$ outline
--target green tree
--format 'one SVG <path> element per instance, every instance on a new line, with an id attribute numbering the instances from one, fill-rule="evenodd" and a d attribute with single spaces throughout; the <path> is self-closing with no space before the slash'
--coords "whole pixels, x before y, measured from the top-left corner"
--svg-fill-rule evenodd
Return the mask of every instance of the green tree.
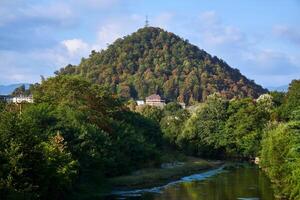
<path id="1" fill-rule="evenodd" d="M 269 119 L 269 115 L 270 109 L 266 105 L 270 105 L 270 102 L 265 102 L 263 99 L 261 103 L 256 103 L 251 99 L 243 99 L 241 100 L 235 100 L 230 102 L 228 109 L 228 114 L 229 118 L 226 122 L 224 129 L 224 146 L 228 155 L 236 157 L 253 157 L 257 155 L 260 148 L 260 141 L 262 136 L 262 132 L 267 123 Z"/>
<path id="2" fill-rule="evenodd" d="M 223 144 L 222 133 L 227 117 L 227 110 L 228 102 L 219 97 L 217 94 L 215 94 L 208 97 L 207 102 L 198 108 L 196 112 L 188 119 L 183 129 L 182 133 L 178 139 L 179 144 L 188 151 L 194 154 L 202 156 L 223 156 L 223 151 L 222 146 Z"/>
<path id="3" fill-rule="evenodd" d="M 275 188 L 276 195 L 281 198 L 290 199 L 300 199 L 300 169 L 299 171 L 300 157 L 299 147 L 300 143 L 300 126 L 299 121 L 294 121 L 283 124 L 273 125 L 265 134 L 262 142 L 261 159 L 260 165 L 264 168 L 267 174 L 272 181 Z"/>
<path id="4" fill-rule="evenodd" d="M 20 115 L 5 112 L 1 113 L 0 129 L 0 141 L 1 147 L 0 160 L 2 168 L 1 181 L 1 189 L 12 192 L 22 193 L 30 198 L 42 198 L 46 199 L 61 198 L 66 191 L 71 188 L 74 179 L 78 172 L 78 168 L 77 161 L 73 159 L 68 149 L 64 147 L 64 143 L 53 142 L 51 127 L 53 121 L 53 117 L 48 106 L 44 105 L 39 105 L 28 108 Z"/>
<path id="5" fill-rule="evenodd" d="M 282 116 L 285 120 L 289 120 L 291 115 L 290 114 L 295 110 L 299 109 L 300 105 L 300 80 L 294 80 L 290 83 L 288 91 L 284 100 L 284 103 L 281 108 Z"/>
<path id="6" fill-rule="evenodd" d="M 189 112 L 186 110 L 182 109 L 182 107 L 178 104 L 174 102 L 170 103 L 169 103 L 164 107 L 163 112 L 163 116 L 160 122 L 160 126 L 163 133 L 163 135 L 169 144 L 171 144 L 175 147 L 176 146 L 176 142 L 179 136 L 186 121 L 190 116 Z"/>

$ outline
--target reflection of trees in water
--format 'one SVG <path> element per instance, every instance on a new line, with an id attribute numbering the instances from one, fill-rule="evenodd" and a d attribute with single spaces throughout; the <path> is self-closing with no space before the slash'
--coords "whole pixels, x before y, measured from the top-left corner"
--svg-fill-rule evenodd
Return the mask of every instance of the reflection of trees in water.
<path id="1" fill-rule="evenodd" d="M 183 199 L 188 200 L 229 200 L 236 199 L 242 197 L 248 198 L 253 197 L 257 197 L 263 200 L 273 200 L 273 192 L 272 192 L 269 180 L 266 177 L 261 171 L 255 168 L 245 168 L 240 168 L 232 170 L 228 172 L 222 173 L 214 177 L 208 179 L 204 181 L 183 183 L 179 185 L 172 186 L 168 188 L 160 195 L 155 195 L 154 200 L 181 200 Z M 143 198 L 143 200 L 150 199 L 151 198 Z"/>

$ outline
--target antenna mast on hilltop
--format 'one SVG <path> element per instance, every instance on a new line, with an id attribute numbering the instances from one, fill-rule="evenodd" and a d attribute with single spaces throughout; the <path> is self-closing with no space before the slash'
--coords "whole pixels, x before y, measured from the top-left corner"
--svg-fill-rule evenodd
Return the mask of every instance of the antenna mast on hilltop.
<path id="1" fill-rule="evenodd" d="M 145 27 L 149 27 L 149 24 L 148 15 L 146 15 L 145 26 Z"/>

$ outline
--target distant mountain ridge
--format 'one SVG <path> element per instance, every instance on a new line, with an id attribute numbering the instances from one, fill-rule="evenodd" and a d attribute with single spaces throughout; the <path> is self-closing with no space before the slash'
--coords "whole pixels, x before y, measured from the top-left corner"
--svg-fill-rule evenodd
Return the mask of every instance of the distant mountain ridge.
<path id="1" fill-rule="evenodd" d="M 22 86 L 20 85 L 25 85 L 25 88 L 28 89 L 30 85 L 29 83 L 18 83 L 18 84 L 2 85 L 0 85 L 0 95 L 8 95 L 12 93 L 16 88 Z"/>
<path id="2" fill-rule="evenodd" d="M 289 85 L 281 85 L 283 86 L 279 86 L 273 87 L 274 86 L 266 87 L 271 91 L 276 91 L 283 92 L 287 92 L 288 90 Z"/>
<path id="3" fill-rule="evenodd" d="M 167 100 L 183 102 L 191 104 L 196 101 L 204 101 L 208 95 L 218 92 L 223 96 L 228 98 L 239 97 L 256 97 L 268 91 L 253 81 L 248 79 L 240 73 L 238 69 L 232 68 L 222 60 L 209 54 L 203 50 L 174 34 L 155 27 L 145 27 L 125 37 L 118 39 L 105 50 L 99 52 L 93 51 L 88 58 L 83 58 L 79 66 L 69 65 L 56 72 L 56 74 L 74 74 L 83 76 L 95 83 L 106 85 L 113 92 L 125 98 L 143 99 L 152 94 L 159 94 Z"/>

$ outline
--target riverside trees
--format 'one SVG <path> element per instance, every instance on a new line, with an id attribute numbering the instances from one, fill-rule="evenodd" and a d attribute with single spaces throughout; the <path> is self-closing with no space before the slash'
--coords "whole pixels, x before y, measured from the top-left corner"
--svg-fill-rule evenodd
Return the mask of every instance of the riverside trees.
<path id="1" fill-rule="evenodd" d="M 13 105 L 1 103 L 0 110 L 0 190 L 2 196 L 15 198 L 19 195 L 33 199 L 63 199 L 66 193 L 71 191 L 85 180 L 96 179 L 102 181 L 107 177 L 128 173 L 138 168 L 152 166 L 160 163 L 160 149 L 169 148 L 184 152 L 190 155 L 202 156 L 212 158 L 239 158 L 246 159 L 261 155 L 261 165 L 277 186 L 280 195 L 293 199 L 298 199 L 300 194 L 299 171 L 299 128 L 300 110 L 299 81 L 293 81 L 287 94 L 275 93 L 268 95 L 263 95 L 256 100 L 248 98 L 227 100 L 216 94 L 208 96 L 206 101 L 199 104 L 195 112 L 185 110 L 175 103 L 170 103 L 161 110 L 154 107 L 145 107 L 137 112 L 130 111 L 120 99 L 110 93 L 104 86 L 96 85 L 76 76 L 59 76 L 43 80 L 40 85 L 32 86 L 35 103 L 24 106 L 21 114 Z"/>
<path id="2" fill-rule="evenodd" d="M 56 199 L 63 198 L 67 191 L 71 190 L 74 185 L 80 181 L 82 176 L 86 177 L 93 176 L 101 180 L 106 176 L 122 174 L 142 166 L 159 158 L 158 152 L 158 145 L 161 141 L 159 127 L 141 115 L 132 113 L 117 99 L 100 86 L 92 84 L 78 77 L 58 76 L 44 81 L 33 89 L 35 100 L 34 104 L 26 106 L 21 114 L 10 109 L 5 109 L 1 112 L 0 129 L 0 190 L 3 197 L 12 194 L 26 196 L 30 198 Z"/>

